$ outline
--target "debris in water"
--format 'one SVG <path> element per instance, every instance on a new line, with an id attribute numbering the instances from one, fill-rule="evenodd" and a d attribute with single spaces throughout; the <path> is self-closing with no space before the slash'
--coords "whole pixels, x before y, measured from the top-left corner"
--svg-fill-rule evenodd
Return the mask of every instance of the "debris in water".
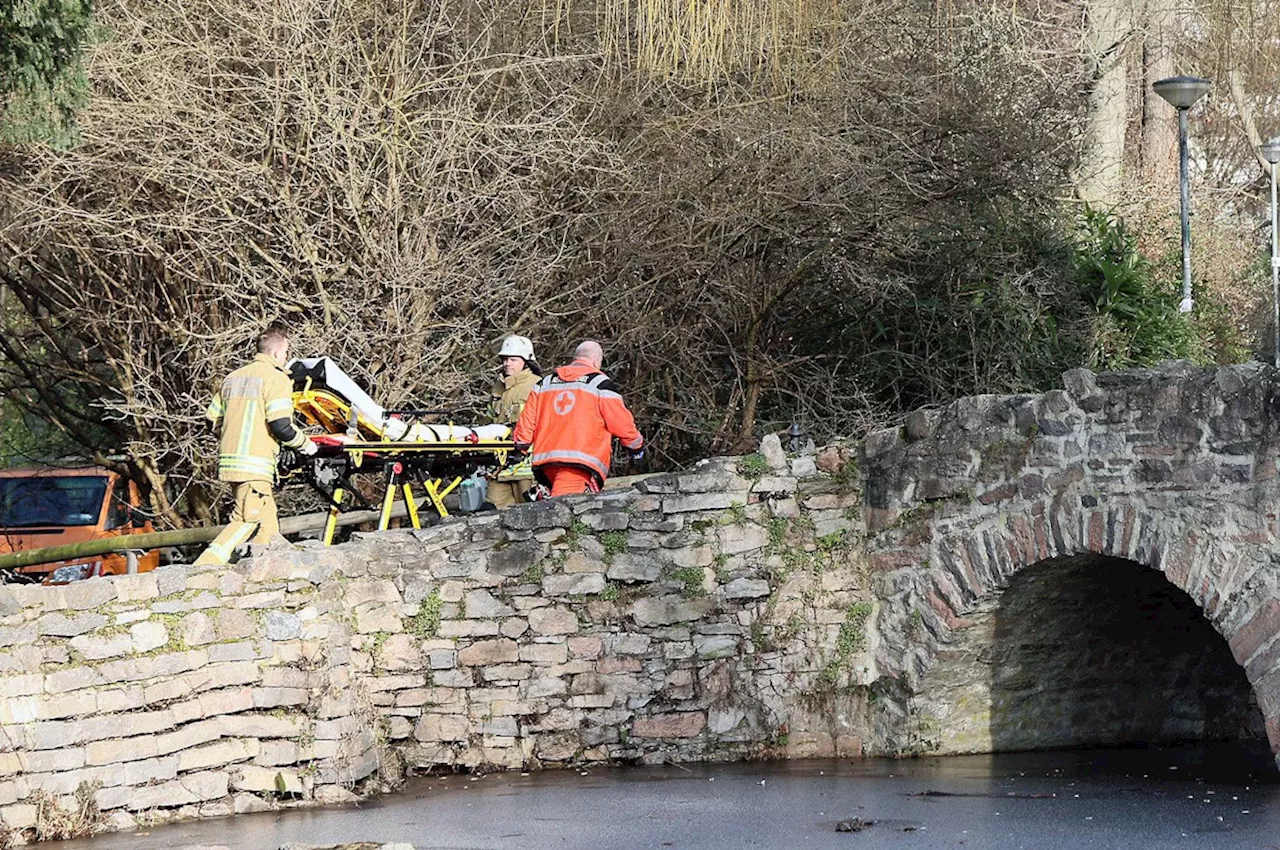
<path id="1" fill-rule="evenodd" d="M 847 819 L 839 821 L 836 825 L 836 832 L 859 832 L 867 829 L 874 825 L 875 820 L 865 820 L 859 817 Z"/>
<path id="2" fill-rule="evenodd" d="M 1047 799 L 1056 798 L 1056 792 L 1022 792 L 986 793 L 952 792 L 931 790 L 909 794 L 914 797 L 959 797 L 1000 799 L 1001 798 L 1024 799 Z"/>

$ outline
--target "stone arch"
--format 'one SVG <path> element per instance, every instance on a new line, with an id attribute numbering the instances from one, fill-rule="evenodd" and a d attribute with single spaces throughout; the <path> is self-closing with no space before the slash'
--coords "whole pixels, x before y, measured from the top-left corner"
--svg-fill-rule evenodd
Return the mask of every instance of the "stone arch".
<path id="1" fill-rule="evenodd" d="M 920 611 L 918 628 L 906 621 L 881 623 L 881 632 L 914 636 L 900 645 L 900 654 L 885 653 L 889 674 L 900 678 L 908 692 L 917 692 L 938 655 L 955 632 L 972 625 L 966 617 L 1000 592 L 1023 570 L 1057 559 L 1085 556 L 1121 559 L 1162 574 L 1172 586 L 1184 592 L 1226 644 L 1248 681 L 1263 716 L 1270 748 L 1280 764 L 1280 571 L 1275 570 L 1271 550 L 1276 513 L 1259 506 L 1257 496 L 1207 496 L 1204 507 L 1177 506 L 1165 493 L 1082 494 L 1072 487 L 1053 495 L 999 511 L 999 504 L 934 516 L 918 533 L 927 542 L 917 582 L 907 595 L 915 594 L 915 606 L 885 607 L 882 618 L 902 617 L 906 611 Z"/>

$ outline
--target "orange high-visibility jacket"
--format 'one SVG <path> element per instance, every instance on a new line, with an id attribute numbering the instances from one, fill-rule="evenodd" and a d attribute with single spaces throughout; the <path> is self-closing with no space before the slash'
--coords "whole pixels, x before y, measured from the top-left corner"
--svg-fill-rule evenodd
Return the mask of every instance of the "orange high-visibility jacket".
<path id="1" fill-rule="evenodd" d="M 611 451 L 611 437 L 616 436 L 628 450 L 635 451 L 643 447 L 644 441 L 616 386 L 607 375 L 580 361 L 575 361 L 570 365 L 560 367 L 541 379 L 530 393 L 513 435 L 517 447 L 527 452 L 532 445 L 531 461 L 534 468 L 551 464 L 569 464 L 584 468 L 596 475 L 602 485 L 608 474 Z"/>

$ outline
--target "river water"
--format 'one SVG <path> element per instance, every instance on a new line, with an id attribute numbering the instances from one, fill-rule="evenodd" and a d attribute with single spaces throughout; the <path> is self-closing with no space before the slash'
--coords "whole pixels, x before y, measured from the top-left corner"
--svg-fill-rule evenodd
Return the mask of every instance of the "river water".
<path id="1" fill-rule="evenodd" d="M 332 843 L 347 841 L 410 842 L 418 848 L 749 848 L 1199 848 L 1250 848 L 1280 850 L 1280 779 L 1266 750 L 1200 745 L 898 760 L 836 760 L 644 767 L 413 778 L 402 792 L 360 805 L 266 813 L 184 823 L 54 845 L 60 850 L 148 850 L 196 845 L 226 846 L 235 850 L 272 850 L 285 842 Z M 857 818 L 870 823 L 855 831 L 838 831 L 839 822 Z"/>

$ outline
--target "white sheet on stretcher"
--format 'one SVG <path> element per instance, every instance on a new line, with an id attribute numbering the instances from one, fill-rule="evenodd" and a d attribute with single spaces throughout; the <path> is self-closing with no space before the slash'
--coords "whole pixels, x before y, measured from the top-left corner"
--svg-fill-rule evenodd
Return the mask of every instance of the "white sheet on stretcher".
<path id="1" fill-rule="evenodd" d="M 397 417 L 388 417 L 384 408 L 378 404 L 349 376 L 329 358 L 311 358 L 298 360 L 308 369 L 312 369 L 324 360 L 324 373 L 327 386 L 347 399 L 360 417 L 380 430 L 386 440 L 414 442 L 462 442 L 473 436 L 481 440 L 504 440 L 509 438 L 511 430 L 508 426 L 496 424 L 471 427 L 464 426 L 417 423 L 410 425 Z"/>

